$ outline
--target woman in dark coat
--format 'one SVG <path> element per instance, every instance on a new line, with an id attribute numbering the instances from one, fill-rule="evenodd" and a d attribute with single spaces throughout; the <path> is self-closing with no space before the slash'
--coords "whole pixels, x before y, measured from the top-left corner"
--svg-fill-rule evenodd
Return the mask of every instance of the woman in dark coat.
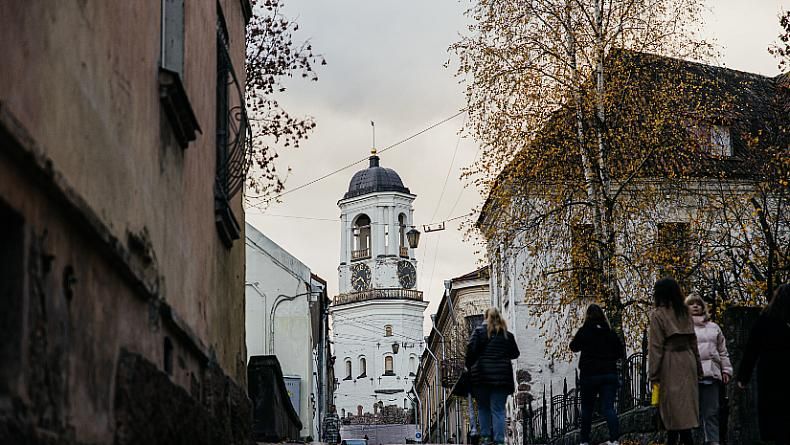
<path id="1" fill-rule="evenodd" d="M 478 404 L 478 414 L 480 426 L 481 443 L 505 444 L 505 405 L 507 398 L 515 389 L 511 360 L 516 359 L 520 354 L 514 337 L 507 329 L 507 325 L 497 309 L 492 307 L 486 311 L 484 323 L 474 330 L 467 346 L 465 361 L 466 366 L 469 371 L 473 394 Z"/>
<path id="2" fill-rule="evenodd" d="M 790 445 L 790 388 L 787 377 L 790 366 L 790 284 L 784 284 L 777 288 L 772 299 L 752 328 L 738 372 L 737 379 L 739 387 L 743 388 L 748 384 L 755 366 L 757 366 L 758 416 L 761 439 L 779 445 Z"/>
<path id="3" fill-rule="evenodd" d="M 574 352 L 581 352 L 579 363 L 581 399 L 581 441 L 583 445 L 589 443 L 591 430 L 592 416 L 596 400 L 600 397 L 601 401 L 602 412 L 607 422 L 609 433 L 609 443 L 617 443 L 620 435 L 618 418 L 614 408 L 614 404 L 619 383 L 617 371 L 617 361 L 625 357 L 625 350 L 621 339 L 612 329 L 602 308 L 595 304 L 591 304 L 587 309 L 584 323 L 575 335 L 570 344 L 570 349 Z"/>

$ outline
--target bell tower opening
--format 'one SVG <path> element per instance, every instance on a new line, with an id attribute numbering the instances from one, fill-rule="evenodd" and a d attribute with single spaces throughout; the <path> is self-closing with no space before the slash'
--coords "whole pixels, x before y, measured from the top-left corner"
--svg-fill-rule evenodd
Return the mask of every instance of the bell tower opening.
<path id="1" fill-rule="evenodd" d="M 365 214 L 360 214 L 355 220 L 353 228 L 353 237 L 352 260 L 371 258 L 371 219 Z"/>

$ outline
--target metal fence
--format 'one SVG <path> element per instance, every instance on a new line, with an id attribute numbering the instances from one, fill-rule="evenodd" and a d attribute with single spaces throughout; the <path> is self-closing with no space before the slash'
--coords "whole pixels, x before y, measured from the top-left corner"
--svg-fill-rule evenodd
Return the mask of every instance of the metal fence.
<path id="1" fill-rule="evenodd" d="M 544 387 L 543 395 L 537 407 L 533 407 L 534 399 L 523 405 L 521 414 L 523 445 L 550 443 L 580 426 L 581 399 L 577 372 L 575 386 L 569 390 L 566 378 L 563 382 L 563 386 L 560 393 L 554 394 L 553 384 L 548 387 L 548 395 Z M 649 406 L 651 399 L 651 390 L 647 374 L 647 336 L 645 331 L 642 337 L 641 350 L 629 356 L 622 364 L 619 371 L 621 384 L 615 403 L 616 411 L 620 414 L 641 406 Z M 593 421 L 601 420 L 600 412 L 595 412 Z"/>

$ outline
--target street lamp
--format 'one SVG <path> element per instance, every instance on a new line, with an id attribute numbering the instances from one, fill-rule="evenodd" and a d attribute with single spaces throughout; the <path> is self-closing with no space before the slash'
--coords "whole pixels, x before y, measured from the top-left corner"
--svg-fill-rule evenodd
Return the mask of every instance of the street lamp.
<path id="1" fill-rule="evenodd" d="M 411 230 L 406 233 L 407 240 L 410 248 L 415 249 L 418 247 L 420 237 L 421 233 L 414 227 L 412 226 Z"/>
<path id="2" fill-rule="evenodd" d="M 399 350 L 399 346 L 400 346 L 398 342 L 395 342 L 391 344 L 393 354 L 397 354 Z"/>

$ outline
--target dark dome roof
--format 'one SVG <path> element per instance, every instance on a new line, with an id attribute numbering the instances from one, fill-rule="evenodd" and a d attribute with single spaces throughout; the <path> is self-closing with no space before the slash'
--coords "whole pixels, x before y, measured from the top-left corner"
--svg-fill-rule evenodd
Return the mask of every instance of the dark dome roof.
<path id="1" fill-rule="evenodd" d="M 370 157 L 370 163 L 369 167 L 354 174 L 350 182 L 348 190 L 343 199 L 355 197 L 371 193 L 382 192 L 400 192 L 410 194 L 409 189 L 404 186 L 400 177 L 394 170 L 379 166 L 379 157 L 375 155 Z"/>

